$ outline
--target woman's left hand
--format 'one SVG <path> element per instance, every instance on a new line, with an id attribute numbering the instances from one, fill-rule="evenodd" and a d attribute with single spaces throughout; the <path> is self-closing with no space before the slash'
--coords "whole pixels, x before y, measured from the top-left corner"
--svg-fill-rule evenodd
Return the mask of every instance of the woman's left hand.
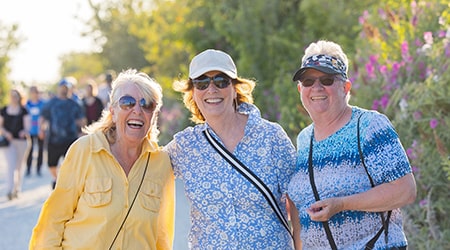
<path id="1" fill-rule="evenodd" d="M 22 138 L 27 138 L 28 136 L 28 132 L 24 130 L 20 130 L 22 131 L 19 131 L 19 137 Z"/>
<path id="2" fill-rule="evenodd" d="M 312 204 L 306 211 L 309 215 L 312 221 L 328 221 L 332 216 L 341 211 L 343 206 L 342 201 L 340 198 L 336 197 L 337 198 L 331 198 L 318 201 Z"/>

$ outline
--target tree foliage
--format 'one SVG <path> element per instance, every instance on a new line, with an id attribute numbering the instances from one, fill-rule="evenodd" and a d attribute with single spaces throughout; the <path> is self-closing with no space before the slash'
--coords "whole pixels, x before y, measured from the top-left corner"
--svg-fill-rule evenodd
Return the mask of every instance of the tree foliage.
<path id="1" fill-rule="evenodd" d="M 9 95 L 10 84 L 7 78 L 10 70 L 8 64 L 10 60 L 10 53 L 16 49 L 20 44 L 20 42 L 24 39 L 17 34 L 18 28 L 18 24 L 13 24 L 9 26 L 5 25 L 0 22 L 0 106 L 6 105 L 7 100 L 7 96 Z"/>

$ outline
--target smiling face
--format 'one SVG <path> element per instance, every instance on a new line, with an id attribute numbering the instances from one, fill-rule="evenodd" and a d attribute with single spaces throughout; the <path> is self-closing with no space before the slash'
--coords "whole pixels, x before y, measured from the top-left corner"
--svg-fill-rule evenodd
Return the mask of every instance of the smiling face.
<path id="1" fill-rule="evenodd" d="M 340 78 L 336 78 L 331 86 L 325 86 L 317 79 L 312 86 L 304 87 L 298 82 L 298 88 L 300 92 L 302 104 L 308 112 L 312 118 L 319 115 L 331 115 L 339 113 L 343 108 L 347 107 L 347 102 L 346 95 L 350 89 L 351 83 L 348 81 L 344 81 Z M 314 69 L 309 69 L 302 74 L 302 79 L 313 79 L 327 76 L 331 76 Z"/>
<path id="2" fill-rule="evenodd" d="M 211 81 L 208 87 L 204 90 L 200 90 L 194 87 L 193 90 L 193 98 L 202 114 L 205 118 L 207 122 L 216 119 L 226 119 L 230 115 L 234 114 L 234 108 L 233 104 L 235 99 L 237 95 L 232 83 L 224 88 L 219 88 Z M 213 77 L 223 73 L 219 71 L 211 71 L 203 74 L 208 77 Z"/>
<path id="3" fill-rule="evenodd" d="M 141 100 L 145 98 L 137 86 L 133 83 L 129 82 L 122 85 L 116 94 L 117 99 L 110 108 L 113 121 L 116 127 L 116 141 L 122 143 L 126 143 L 130 145 L 139 145 L 147 135 L 150 128 L 154 111 L 148 112 L 146 111 L 140 106 L 139 101 L 132 107 L 119 107 L 118 99 L 123 96 L 130 96 L 137 100 Z"/>

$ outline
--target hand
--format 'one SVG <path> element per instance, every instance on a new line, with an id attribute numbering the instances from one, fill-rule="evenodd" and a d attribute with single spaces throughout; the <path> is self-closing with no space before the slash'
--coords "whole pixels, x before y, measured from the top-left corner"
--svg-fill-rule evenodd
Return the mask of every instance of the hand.
<path id="1" fill-rule="evenodd" d="M 331 198 L 323 200 L 318 201 L 312 204 L 306 211 L 309 215 L 312 221 L 328 221 L 332 216 L 341 211 L 342 211 L 343 204 L 341 199 L 337 197 L 338 198 Z"/>
<path id="2" fill-rule="evenodd" d="M 46 139 L 45 138 L 45 131 L 43 130 L 39 130 L 38 134 L 38 138 L 42 140 Z"/>
<path id="3" fill-rule="evenodd" d="M 26 130 L 22 130 L 20 131 L 19 132 L 19 137 L 22 138 L 27 138 L 29 134 Z"/>

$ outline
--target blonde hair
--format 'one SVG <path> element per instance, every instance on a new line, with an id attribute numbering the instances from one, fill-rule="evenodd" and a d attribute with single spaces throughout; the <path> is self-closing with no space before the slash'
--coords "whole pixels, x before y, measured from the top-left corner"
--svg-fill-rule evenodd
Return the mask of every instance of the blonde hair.
<path id="1" fill-rule="evenodd" d="M 162 103 L 162 88 L 155 80 L 151 78 L 145 73 L 139 72 L 135 69 L 128 69 L 121 72 L 112 84 L 112 89 L 110 94 L 111 108 L 117 107 L 119 98 L 123 96 L 122 87 L 128 83 L 133 83 L 143 95 L 145 99 L 153 102 L 156 104 L 152 119 L 152 123 L 148 132 L 147 137 L 152 141 L 157 142 L 158 140 L 159 131 L 157 125 L 157 120 Z M 116 127 L 113 121 L 111 112 L 108 110 L 104 110 L 100 119 L 96 122 L 84 128 L 83 127 L 83 132 L 90 134 L 101 130 L 106 136 L 110 144 L 115 143 L 116 137 Z"/>
<path id="2" fill-rule="evenodd" d="M 302 58 L 302 64 L 308 58 L 314 55 L 326 55 L 335 57 L 339 59 L 344 63 L 346 67 L 346 72 L 345 72 L 348 76 L 348 59 L 346 55 L 343 51 L 340 45 L 334 42 L 325 40 L 319 40 L 319 41 L 312 43 L 305 49 L 305 53 L 303 57 Z"/>
<path id="3" fill-rule="evenodd" d="M 198 107 L 193 98 L 193 88 L 192 78 L 187 80 L 175 81 L 173 85 L 173 89 L 178 92 L 181 92 L 183 96 L 183 101 L 185 106 L 191 113 L 191 120 L 195 123 L 204 123 L 206 119 L 205 118 Z M 252 80 L 238 77 L 238 78 L 232 80 L 232 85 L 235 89 L 237 96 L 235 101 L 235 105 L 240 106 L 238 105 L 244 102 L 253 104 L 253 98 L 252 93 L 255 87 L 256 82 Z M 234 108 L 237 109 L 237 107 Z"/>

